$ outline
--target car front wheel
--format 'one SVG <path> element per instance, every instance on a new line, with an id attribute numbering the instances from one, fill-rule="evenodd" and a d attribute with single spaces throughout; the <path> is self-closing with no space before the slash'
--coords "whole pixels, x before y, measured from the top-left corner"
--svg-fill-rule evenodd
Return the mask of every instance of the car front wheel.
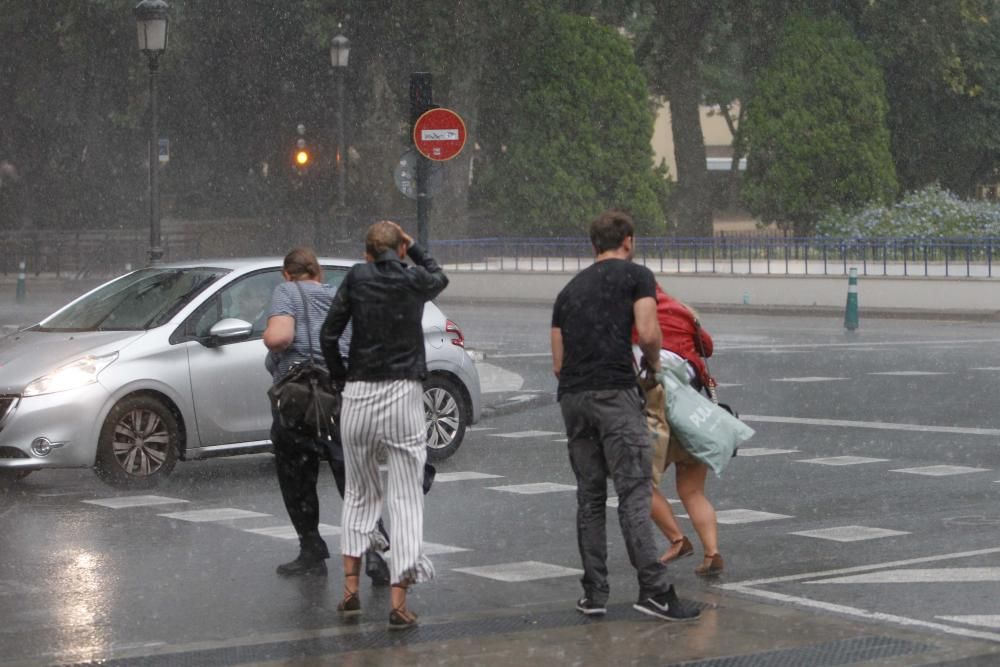
<path id="1" fill-rule="evenodd" d="M 176 464 L 180 442 L 180 429 L 176 415 L 162 402 L 152 396 L 137 394 L 125 398 L 114 406 L 105 421 L 100 436 L 95 471 L 102 480 L 113 486 L 125 488 L 152 488 L 169 475 Z"/>
<path id="2" fill-rule="evenodd" d="M 2 469 L 0 472 L 0 487 L 6 485 L 10 485 L 24 478 L 30 474 L 33 470 L 9 469 Z"/>
<path id="3" fill-rule="evenodd" d="M 443 376 L 433 374 L 424 382 L 424 403 L 427 426 L 426 435 L 429 461 L 440 461 L 452 456 L 462 443 L 466 429 L 469 410 L 463 393 L 455 381 Z"/>

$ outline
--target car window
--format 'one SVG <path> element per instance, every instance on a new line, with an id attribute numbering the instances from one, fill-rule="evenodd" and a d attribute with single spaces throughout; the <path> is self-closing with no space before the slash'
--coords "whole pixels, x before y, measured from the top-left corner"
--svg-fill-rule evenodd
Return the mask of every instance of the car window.
<path id="1" fill-rule="evenodd" d="M 197 337 L 206 337 L 213 326 L 222 319 L 234 318 L 246 321 L 253 325 L 251 338 L 260 338 L 266 326 L 268 310 L 274 289 L 283 279 L 278 269 L 253 274 L 239 280 L 221 290 L 198 309 L 192 317 L 187 328 L 188 333 Z"/>
<path id="2" fill-rule="evenodd" d="M 337 289 L 343 281 L 350 267 L 334 266 L 323 266 L 323 283 Z"/>
<path id="3" fill-rule="evenodd" d="M 43 321 L 36 329 L 46 331 L 144 330 L 165 324 L 192 299 L 227 272 L 223 269 L 203 268 L 178 269 L 170 268 L 151 268 L 134 272 L 106 284 Z"/>

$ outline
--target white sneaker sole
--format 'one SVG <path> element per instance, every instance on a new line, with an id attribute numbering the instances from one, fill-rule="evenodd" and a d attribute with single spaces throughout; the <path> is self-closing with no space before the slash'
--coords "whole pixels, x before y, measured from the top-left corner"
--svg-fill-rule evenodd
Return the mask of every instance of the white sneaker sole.
<path id="1" fill-rule="evenodd" d="M 578 612 L 587 616 L 602 616 L 606 615 L 607 610 L 605 608 L 599 609 L 588 609 L 577 606 L 576 609 Z"/>
<path id="2" fill-rule="evenodd" d="M 700 618 L 700 614 L 690 617 L 682 618 L 674 617 L 667 614 L 668 610 L 662 611 L 651 609 L 637 603 L 633 605 L 633 609 L 642 613 L 670 622 L 685 622 L 694 621 Z"/>

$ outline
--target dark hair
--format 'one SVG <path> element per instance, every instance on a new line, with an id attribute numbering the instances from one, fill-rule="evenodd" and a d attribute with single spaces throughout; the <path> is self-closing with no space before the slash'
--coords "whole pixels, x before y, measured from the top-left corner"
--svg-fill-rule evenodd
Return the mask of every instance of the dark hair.
<path id="1" fill-rule="evenodd" d="M 403 241 L 403 237 L 400 233 L 399 228 L 395 225 L 388 221 L 378 221 L 370 226 L 366 235 L 366 253 L 374 258 L 386 250 L 398 250 Z"/>
<path id="2" fill-rule="evenodd" d="M 592 222 L 590 228 L 590 238 L 593 245 L 598 254 L 620 248 L 623 244 L 626 238 L 634 237 L 635 229 L 631 217 L 625 212 L 618 210 L 608 210 Z"/>
<path id="3" fill-rule="evenodd" d="M 317 258 L 313 250 L 307 247 L 298 247 L 291 250 L 285 257 L 283 263 L 283 269 L 290 276 L 292 280 L 313 280 L 318 279 L 322 276 L 322 271 Z"/>

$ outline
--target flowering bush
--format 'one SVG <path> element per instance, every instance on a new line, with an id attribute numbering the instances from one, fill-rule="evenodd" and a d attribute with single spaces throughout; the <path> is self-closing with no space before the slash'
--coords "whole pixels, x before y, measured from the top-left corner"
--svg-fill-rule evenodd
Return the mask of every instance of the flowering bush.
<path id="1" fill-rule="evenodd" d="M 817 235 L 840 238 L 947 238 L 1000 237 L 1000 204 L 980 201 L 965 201 L 937 185 L 931 185 L 919 191 L 909 193 L 899 202 L 890 206 L 874 206 L 855 213 L 848 213 L 838 210 L 829 211 L 820 220 L 817 226 Z"/>

